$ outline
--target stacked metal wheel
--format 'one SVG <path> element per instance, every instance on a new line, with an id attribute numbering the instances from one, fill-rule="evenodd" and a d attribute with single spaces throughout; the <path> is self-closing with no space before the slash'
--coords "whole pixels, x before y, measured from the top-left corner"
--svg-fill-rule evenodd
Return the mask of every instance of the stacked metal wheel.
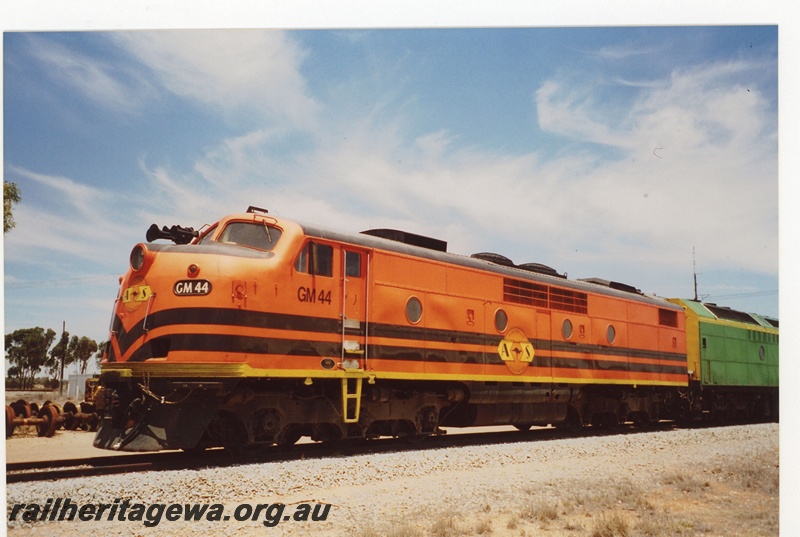
<path id="1" fill-rule="evenodd" d="M 99 424 L 99 416 L 95 413 L 94 404 L 87 402 L 81 402 L 79 406 L 70 400 L 62 406 L 47 400 L 40 409 L 37 403 L 29 403 L 21 399 L 6 406 L 6 438 L 11 437 L 18 426 L 35 426 L 39 437 L 52 437 L 57 430 L 63 426 L 66 430 L 79 430 L 95 432 Z"/>
<path id="2" fill-rule="evenodd" d="M 73 402 L 69 401 L 63 406 L 64 416 L 64 428 L 68 430 L 75 430 L 79 429 L 85 431 L 95 432 L 99 424 L 99 418 L 94 411 L 94 406 L 84 402 L 80 403 L 80 408 Z"/>
<path id="3" fill-rule="evenodd" d="M 56 405 L 48 401 L 40 409 L 35 403 L 31 405 L 23 400 L 21 400 L 6 406 L 6 438 L 11 437 L 18 426 L 35 426 L 39 437 L 52 437 L 60 425 L 64 423 L 60 408 Z"/>

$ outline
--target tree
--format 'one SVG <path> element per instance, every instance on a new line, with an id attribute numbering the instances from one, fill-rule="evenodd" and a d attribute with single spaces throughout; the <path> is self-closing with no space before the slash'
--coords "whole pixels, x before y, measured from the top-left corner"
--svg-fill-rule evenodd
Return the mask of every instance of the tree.
<path id="1" fill-rule="evenodd" d="M 99 370 L 107 347 L 110 342 L 108 341 L 104 341 L 99 343 L 97 352 L 95 355 L 96 364 Z"/>
<path id="2" fill-rule="evenodd" d="M 4 181 L 3 199 L 4 201 L 4 229 L 3 227 L 4 234 L 6 233 L 15 227 L 15 223 L 12 212 L 12 203 L 19 203 L 21 200 L 21 193 L 16 183 L 11 183 Z"/>
<path id="3" fill-rule="evenodd" d="M 68 348 L 68 354 L 69 358 L 67 363 L 79 363 L 80 374 L 85 374 L 88 365 L 89 359 L 98 349 L 98 345 L 96 341 L 85 336 L 78 338 L 77 336 L 73 336 L 70 340 Z"/>
<path id="4" fill-rule="evenodd" d="M 56 333 L 51 329 L 46 330 L 40 327 L 20 329 L 5 335 L 5 344 L 6 358 L 12 365 L 21 389 L 31 389 L 35 378 L 42 367 L 48 365 L 52 359 L 48 351 L 55 339 Z"/>
<path id="5" fill-rule="evenodd" d="M 63 382 L 63 378 L 61 378 L 61 367 L 62 359 L 65 366 L 70 365 L 70 356 L 68 351 L 69 333 L 65 331 L 63 331 L 59 340 L 50 352 L 51 359 L 50 371 L 52 379 L 57 379 L 61 382 Z"/>

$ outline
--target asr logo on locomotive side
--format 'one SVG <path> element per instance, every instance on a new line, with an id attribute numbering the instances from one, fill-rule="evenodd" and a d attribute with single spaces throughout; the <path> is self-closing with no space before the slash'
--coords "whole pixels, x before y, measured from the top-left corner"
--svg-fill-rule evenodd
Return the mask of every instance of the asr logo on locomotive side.
<path id="1" fill-rule="evenodd" d="M 155 294 L 145 280 L 142 277 L 138 276 L 131 279 L 128 286 L 122 292 L 119 298 L 123 304 L 124 308 L 129 312 L 133 312 L 138 309 L 141 305 L 150 301 Z"/>
<path id="2" fill-rule="evenodd" d="M 150 287 L 143 284 L 129 286 L 125 289 L 122 295 L 122 302 L 126 304 L 133 302 L 146 302 L 153 293 Z"/>
<path id="3" fill-rule="evenodd" d="M 534 347 L 530 342 L 524 332 L 518 328 L 513 328 L 508 331 L 505 337 L 498 346 L 498 353 L 509 369 L 514 374 L 521 374 L 533 360 L 535 355 Z"/>
<path id="4" fill-rule="evenodd" d="M 212 288 L 211 282 L 207 280 L 180 280 L 174 284 L 173 291 L 176 296 L 201 296 L 209 294 L 211 292 Z"/>

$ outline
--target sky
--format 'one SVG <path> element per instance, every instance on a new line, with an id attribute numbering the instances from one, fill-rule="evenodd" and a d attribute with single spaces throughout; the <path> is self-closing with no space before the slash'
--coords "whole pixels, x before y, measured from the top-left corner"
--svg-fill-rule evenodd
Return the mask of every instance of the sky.
<path id="1" fill-rule="evenodd" d="M 3 37 L 4 178 L 20 187 L 23 201 L 14 207 L 16 227 L 4 237 L 4 333 L 37 325 L 105 341 L 119 277 L 126 270 L 130 251 L 152 223 L 198 227 L 256 204 L 275 214 L 350 232 L 379 227 L 395 228 L 446 240 L 453 253 L 498 252 L 516 261 L 546 263 L 572 278 L 596 277 L 628 283 L 651 295 L 692 298 L 694 270 L 700 296 L 718 304 L 777 317 L 779 313 L 778 25 L 748 25 L 413 28 L 360 29 L 355 26 L 323 29 L 124 30 L 42 31 L 7 29 Z"/>

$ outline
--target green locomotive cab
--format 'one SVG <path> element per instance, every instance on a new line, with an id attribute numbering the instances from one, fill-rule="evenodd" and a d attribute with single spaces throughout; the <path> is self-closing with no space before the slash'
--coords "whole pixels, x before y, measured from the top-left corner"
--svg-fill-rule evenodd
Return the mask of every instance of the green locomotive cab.
<path id="1" fill-rule="evenodd" d="M 696 416 L 700 411 L 703 416 L 728 420 L 761 418 L 777 420 L 778 412 L 779 368 L 779 324 L 777 319 L 743 312 L 709 303 L 671 298 L 674 303 L 682 305 L 686 311 L 687 363 L 693 404 L 691 413 Z"/>

